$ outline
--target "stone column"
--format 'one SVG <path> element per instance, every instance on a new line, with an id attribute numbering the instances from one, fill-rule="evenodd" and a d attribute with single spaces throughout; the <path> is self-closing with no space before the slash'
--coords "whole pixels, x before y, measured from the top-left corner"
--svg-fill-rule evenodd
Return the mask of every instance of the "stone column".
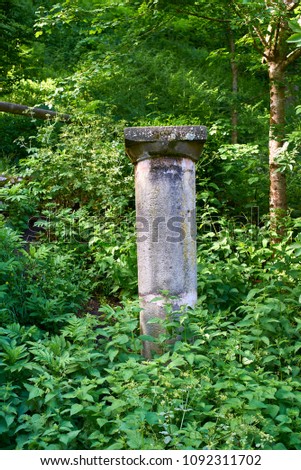
<path id="1" fill-rule="evenodd" d="M 196 227 L 195 188 L 195 163 L 199 157 L 206 139 L 206 128 L 202 126 L 170 126 L 166 127 L 134 127 L 125 129 L 125 143 L 126 151 L 135 167 L 136 220 L 137 232 L 138 267 L 138 280 L 140 303 L 142 308 L 140 316 L 141 334 L 156 337 L 163 331 L 159 324 L 147 322 L 156 317 L 164 319 L 166 315 L 165 302 L 171 303 L 173 311 L 179 311 L 182 305 L 194 306 L 197 299 Z M 160 353 L 160 349 L 152 342 L 144 341 L 143 353 L 146 358 L 151 358 L 153 352 Z"/>

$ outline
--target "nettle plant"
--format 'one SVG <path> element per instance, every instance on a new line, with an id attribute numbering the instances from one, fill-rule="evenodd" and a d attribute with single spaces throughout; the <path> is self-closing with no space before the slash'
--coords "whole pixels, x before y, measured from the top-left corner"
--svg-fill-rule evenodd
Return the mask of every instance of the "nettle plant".
<path id="1" fill-rule="evenodd" d="M 79 262 L 74 266 L 74 258 L 69 254 L 59 252 L 58 247 L 54 244 L 31 246 L 27 247 L 19 234 L 4 225 L 2 220 L 0 227 L 1 248 L 0 253 L 0 324 L 4 325 L 9 322 L 16 321 L 26 325 L 35 324 L 52 331 L 64 324 L 66 319 L 83 308 L 90 295 L 91 283 Z"/>
<path id="2" fill-rule="evenodd" d="M 279 246 L 279 257 L 268 260 L 266 270 L 247 294 L 237 288 L 241 303 L 223 300 L 218 288 L 215 292 L 217 303 L 213 309 L 214 286 L 204 291 L 195 310 L 181 311 L 178 321 L 167 305 L 167 319 L 163 326 L 166 332 L 156 339 L 163 348 L 163 354 L 146 362 L 140 354 L 143 337 L 139 337 L 138 326 L 139 305 L 128 302 L 116 308 L 104 306 L 100 309 L 101 317 L 70 317 L 57 335 L 48 334 L 34 326 L 28 327 L 12 324 L 0 330 L 1 360 L 0 364 L 2 409 L 0 429 L 4 448 L 35 449 L 250 449 L 300 449 L 299 435 L 301 422 L 300 359 L 297 353 L 301 346 L 299 310 L 300 288 L 296 287 L 296 280 L 301 275 L 299 259 L 301 251 L 299 240 L 295 243 Z M 167 340 L 179 334 L 179 325 L 181 334 L 174 343 Z M 236 278 L 243 275 L 236 270 Z M 234 276 L 228 282 L 234 283 Z"/>

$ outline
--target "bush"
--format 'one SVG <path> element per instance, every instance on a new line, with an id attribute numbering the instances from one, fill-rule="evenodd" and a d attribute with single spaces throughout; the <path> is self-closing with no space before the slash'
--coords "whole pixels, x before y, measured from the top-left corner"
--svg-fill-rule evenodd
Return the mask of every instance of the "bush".
<path id="1" fill-rule="evenodd" d="M 301 422 L 300 411 L 300 358 L 291 356 L 300 346 L 301 323 L 292 319 L 282 322 L 278 320 L 277 301 L 266 319 L 263 310 L 261 316 L 237 311 L 216 311 L 213 317 L 204 304 L 182 316 L 181 322 L 183 329 L 182 340 L 168 346 L 164 337 L 160 338 L 166 349 L 164 355 L 146 363 L 140 355 L 141 342 L 137 334 L 139 308 L 134 304 L 113 309 L 107 306 L 102 308 L 103 321 L 94 317 L 70 318 L 58 335 L 47 335 L 35 327 L 22 327 L 14 323 L 0 330 L 1 360 L 1 430 L 3 447 L 25 449 L 288 449 L 300 449 L 299 435 Z M 166 323 L 167 332 L 176 326 L 171 322 Z M 246 308 L 253 301 L 250 297 L 246 302 Z"/>
<path id="2" fill-rule="evenodd" d="M 56 244 L 31 246 L 25 251 L 25 243 L 21 241 L 21 237 L 11 229 L 6 227 L 2 221 L 0 228 L 1 247 L 0 252 L 0 289 L 1 294 L 0 307 L 0 321 L 2 325 L 15 320 L 26 325 L 36 324 L 51 330 L 63 324 L 69 316 L 80 310 L 89 297 L 90 283 L 80 265 L 74 266 L 72 256 L 60 253 Z"/>

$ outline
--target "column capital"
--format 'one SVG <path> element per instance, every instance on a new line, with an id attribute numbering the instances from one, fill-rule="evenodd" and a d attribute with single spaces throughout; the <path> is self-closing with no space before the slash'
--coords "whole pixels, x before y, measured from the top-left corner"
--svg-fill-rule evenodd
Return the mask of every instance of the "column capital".
<path id="1" fill-rule="evenodd" d="M 146 159 L 162 157 L 184 158 L 188 158 L 194 161 L 198 160 L 207 137 L 207 130 L 205 126 L 153 126 L 149 127 L 131 127 L 124 130 L 126 152 L 133 164 Z"/>

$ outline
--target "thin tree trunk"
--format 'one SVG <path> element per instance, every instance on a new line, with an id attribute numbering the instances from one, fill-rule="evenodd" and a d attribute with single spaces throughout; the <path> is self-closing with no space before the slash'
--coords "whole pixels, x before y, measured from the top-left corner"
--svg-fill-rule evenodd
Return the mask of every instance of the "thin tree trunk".
<path id="1" fill-rule="evenodd" d="M 286 188 L 286 178 L 285 173 L 280 171 L 280 167 L 278 161 L 279 155 L 284 143 L 285 117 L 285 67 L 274 62 L 269 62 L 268 66 L 269 70 L 270 90 L 270 121 L 269 144 L 269 157 L 270 179 L 270 210 L 271 228 L 281 235 L 281 227 L 279 227 L 281 220 L 286 213 L 287 209 Z"/>
<path id="2" fill-rule="evenodd" d="M 232 101 L 231 118 L 231 144 L 237 144 L 238 140 L 238 128 L 237 130 L 238 122 L 237 100 L 238 92 L 238 69 L 235 52 L 235 43 L 233 31 L 229 28 L 230 56 L 231 69 L 232 85 L 232 97 L 233 103 Z"/>
<path id="3" fill-rule="evenodd" d="M 34 118 L 46 120 L 51 120 L 56 119 L 60 121 L 69 122 L 71 121 L 71 116 L 68 114 L 62 114 L 54 111 L 22 105 L 14 103 L 6 102 L 0 102 L 0 111 L 24 116 Z"/>

